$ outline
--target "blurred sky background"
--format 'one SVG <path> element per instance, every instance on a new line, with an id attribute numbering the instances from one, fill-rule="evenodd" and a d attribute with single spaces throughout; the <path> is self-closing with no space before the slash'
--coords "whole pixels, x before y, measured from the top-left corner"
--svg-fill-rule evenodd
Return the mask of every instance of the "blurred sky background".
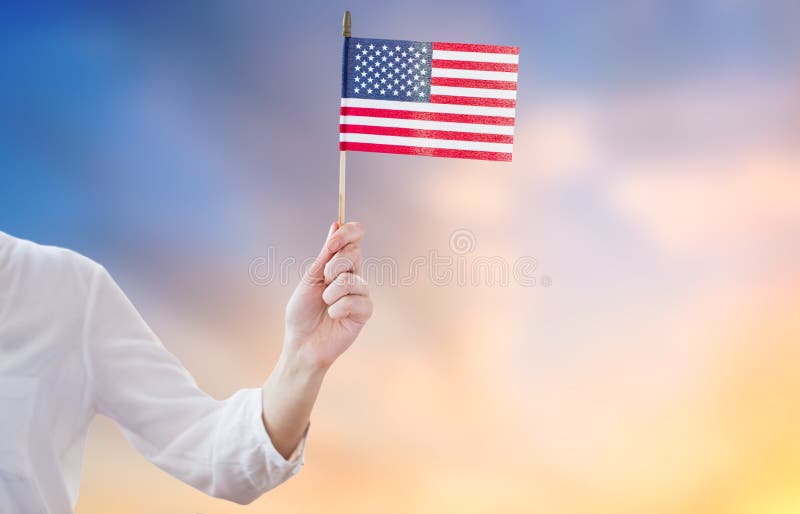
<path id="1" fill-rule="evenodd" d="M 513 164 L 355 153 L 348 157 L 348 217 L 366 224 L 365 256 L 394 257 L 401 269 L 433 250 L 447 256 L 452 232 L 467 229 L 475 240 L 471 257 L 534 258 L 550 286 L 437 285 L 425 275 L 410 286 L 374 286 L 375 316 L 360 338 L 330 373 L 313 416 L 305 468 L 296 478 L 246 508 L 206 497 L 143 461 L 107 419 L 96 419 L 90 434 L 77 513 L 301 513 L 784 514 L 800 512 L 800 29 L 800 3 L 793 1 L 496 1 L 406 2 L 92 2 L 3 5 L 0 14 L 0 229 L 15 236 L 72 248 L 106 265 L 161 338 L 211 394 L 220 397 L 264 381 L 280 349 L 284 306 L 294 284 L 255 286 L 249 278 L 250 262 L 273 246 L 278 258 L 314 255 L 336 213 L 341 15 L 350 8 L 356 36 L 518 45 L 521 49 L 516 138 Z"/>

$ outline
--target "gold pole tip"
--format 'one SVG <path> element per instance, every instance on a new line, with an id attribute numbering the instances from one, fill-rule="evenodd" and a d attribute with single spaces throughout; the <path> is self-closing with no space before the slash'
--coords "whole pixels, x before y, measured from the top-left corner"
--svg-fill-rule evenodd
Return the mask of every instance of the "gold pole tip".
<path id="1" fill-rule="evenodd" d="M 349 10 L 346 10 L 344 14 L 342 23 L 343 27 L 343 37 L 351 37 L 351 15 Z"/>

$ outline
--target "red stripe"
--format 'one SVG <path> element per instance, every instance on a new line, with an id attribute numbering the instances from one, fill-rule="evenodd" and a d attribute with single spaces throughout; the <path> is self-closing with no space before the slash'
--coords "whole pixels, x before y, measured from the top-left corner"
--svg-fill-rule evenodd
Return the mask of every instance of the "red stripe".
<path id="1" fill-rule="evenodd" d="M 488 71 L 511 72 L 518 72 L 518 64 L 486 62 L 466 61 L 451 60 L 433 59 L 431 62 L 433 68 L 445 68 L 456 69 L 475 70 Z"/>
<path id="2" fill-rule="evenodd" d="M 510 81 L 497 81 L 489 80 L 469 79 L 442 77 L 431 77 L 430 81 L 431 85 L 460 87 L 507 90 L 517 90 L 517 83 Z"/>
<path id="3" fill-rule="evenodd" d="M 367 143 L 340 142 L 340 150 L 386 153 L 440 157 L 504 161 L 512 161 L 512 154 L 503 152 L 492 152 L 468 150 L 462 150 L 435 148 L 427 148 L 410 146 L 390 145 Z"/>
<path id="4" fill-rule="evenodd" d="M 462 132 L 438 130 L 428 130 L 407 128 L 389 127 L 366 125 L 340 124 L 340 133 L 356 133 L 395 136 L 426 138 L 436 139 L 470 141 L 513 144 L 513 136 L 496 134 Z"/>
<path id="5" fill-rule="evenodd" d="M 358 107 L 340 107 L 340 115 L 378 117 L 400 119 L 407 119 L 448 122 L 485 124 L 494 125 L 513 126 L 515 119 L 512 117 L 506 117 L 479 115 L 474 115 L 412 111 L 385 109 L 366 108 Z"/>
<path id="6" fill-rule="evenodd" d="M 433 42 L 433 50 L 459 51 L 466 52 L 499 53 L 497 54 L 510 54 L 519 55 L 519 47 L 488 45 L 455 43 Z"/>
<path id="7" fill-rule="evenodd" d="M 494 107 L 499 107 L 512 108 L 516 106 L 516 101 L 512 99 L 486 98 L 461 96 L 439 95 L 430 95 L 430 103 L 451 104 L 468 105 Z"/>

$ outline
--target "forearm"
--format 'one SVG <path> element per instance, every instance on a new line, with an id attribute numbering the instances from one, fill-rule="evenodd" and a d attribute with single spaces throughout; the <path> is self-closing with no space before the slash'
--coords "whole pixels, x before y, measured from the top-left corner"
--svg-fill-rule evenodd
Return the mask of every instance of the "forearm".
<path id="1" fill-rule="evenodd" d="M 272 372 L 262 387 L 263 419 L 265 427 L 274 446 L 284 458 L 288 458 L 299 443 L 309 422 L 310 416 L 327 369 L 312 363 L 302 357 L 297 351 L 285 348 Z"/>

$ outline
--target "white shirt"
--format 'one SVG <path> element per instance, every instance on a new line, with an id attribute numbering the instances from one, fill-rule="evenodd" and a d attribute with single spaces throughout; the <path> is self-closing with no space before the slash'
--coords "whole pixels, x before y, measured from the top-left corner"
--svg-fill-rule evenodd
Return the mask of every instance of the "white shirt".
<path id="1" fill-rule="evenodd" d="M 0 514 L 72 513 L 77 499 L 84 443 L 90 421 L 97 412 L 113 419 L 138 451 L 161 469 L 210 495 L 246 504 L 294 475 L 302 465 L 305 437 L 288 461 L 275 450 L 263 426 L 261 389 L 243 389 L 222 402 L 203 393 L 177 359 L 162 345 L 103 267 L 69 250 L 39 245 L 0 233 Z"/>

